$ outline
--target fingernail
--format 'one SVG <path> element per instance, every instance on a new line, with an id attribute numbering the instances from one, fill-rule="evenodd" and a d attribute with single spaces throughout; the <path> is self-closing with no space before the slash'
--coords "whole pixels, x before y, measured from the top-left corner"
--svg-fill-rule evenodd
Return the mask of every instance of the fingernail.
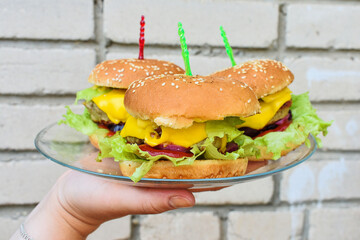
<path id="1" fill-rule="evenodd" d="M 174 208 L 184 208 L 193 206 L 193 202 L 188 199 L 184 197 L 180 196 L 174 196 L 170 198 L 169 201 L 170 206 L 172 206 Z"/>

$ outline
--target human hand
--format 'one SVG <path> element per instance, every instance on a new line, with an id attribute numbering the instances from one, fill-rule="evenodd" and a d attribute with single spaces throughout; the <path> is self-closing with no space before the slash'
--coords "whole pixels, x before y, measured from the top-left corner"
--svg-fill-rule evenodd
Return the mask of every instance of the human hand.
<path id="1" fill-rule="evenodd" d="M 156 189 L 136 187 L 125 185 L 115 180 L 107 179 L 75 171 L 69 170 L 59 178 L 57 182 L 49 193 L 29 216 L 25 223 L 26 229 L 29 235 L 35 239 L 84 239 L 99 226 L 106 221 L 132 214 L 155 214 L 178 208 L 194 206 L 195 202 L 194 196 L 188 190 L 182 189 Z"/>

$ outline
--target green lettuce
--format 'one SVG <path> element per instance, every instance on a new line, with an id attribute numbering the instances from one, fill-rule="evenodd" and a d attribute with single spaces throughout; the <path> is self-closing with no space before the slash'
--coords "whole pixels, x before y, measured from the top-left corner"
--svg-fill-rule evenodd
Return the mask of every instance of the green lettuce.
<path id="1" fill-rule="evenodd" d="M 239 158 L 239 154 L 236 152 L 229 153 L 227 152 L 224 154 L 219 151 L 212 143 L 210 140 L 211 139 L 206 139 L 204 143 L 200 146 L 204 147 L 205 151 L 204 155 L 205 159 L 219 159 L 234 160 Z"/>
<path id="2" fill-rule="evenodd" d="M 236 153 L 226 153 L 224 154 L 218 151 L 218 150 L 213 144 L 215 137 L 221 138 L 226 137 L 226 142 L 230 142 L 237 137 L 243 133 L 237 129 L 235 125 L 239 125 L 244 122 L 238 117 L 228 117 L 223 120 L 217 120 L 207 121 L 205 127 L 206 133 L 208 138 L 201 144 L 201 148 L 205 149 L 204 155 L 205 159 L 231 159 L 233 160 L 238 158 L 240 156 Z"/>
<path id="3" fill-rule="evenodd" d="M 76 114 L 71 110 L 69 106 L 66 106 L 67 112 L 63 115 L 64 119 L 60 120 L 57 124 L 65 124 L 88 136 L 95 134 L 99 137 L 105 136 L 106 135 L 108 131 L 107 129 L 99 128 L 97 124 L 92 121 L 90 117 L 90 114 L 86 108 L 84 110 L 83 114 Z"/>
<path id="4" fill-rule="evenodd" d="M 208 138 L 204 142 L 201 146 L 206 149 L 204 155 L 206 159 L 221 159 L 234 160 L 239 158 L 257 154 L 258 150 L 254 147 L 254 143 L 252 139 L 244 135 L 243 136 L 243 131 L 238 130 L 235 126 L 241 125 L 244 121 L 237 117 L 228 117 L 223 120 L 217 121 L 210 121 L 206 122 L 206 130 Z M 221 153 L 213 144 L 215 137 L 223 138 L 226 135 L 227 143 L 234 142 L 240 146 L 238 150 L 231 152 Z"/>
<path id="5" fill-rule="evenodd" d="M 89 101 L 93 98 L 104 94 L 112 90 L 111 89 L 111 88 L 95 86 L 92 86 L 92 87 L 79 91 L 76 95 L 75 104 L 77 104 L 79 100 L 84 99 L 82 100 Z"/>
<path id="6" fill-rule="evenodd" d="M 187 157 L 175 158 L 164 155 L 151 156 L 147 151 L 142 151 L 137 144 L 128 144 L 125 139 L 121 137 L 119 132 L 111 137 L 101 139 L 99 143 L 100 153 L 100 158 L 109 157 L 114 157 L 114 161 L 124 161 L 129 160 L 141 163 L 141 166 L 136 169 L 136 170 L 130 178 L 136 183 L 150 170 L 154 162 L 161 159 L 165 159 L 171 161 L 175 166 L 186 165 L 190 165 L 205 151 L 201 151 L 195 144 L 190 151 L 193 153 L 193 157 Z"/>
<path id="7" fill-rule="evenodd" d="M 237 117 L 228 117 L 223 120 L 216 120 L 208 121 L 207 120 L 205 130 L 206 128 L 207 137 L 211 140 L 209 141 L 213 142 L 215 137 L 223 138 L 226 134 L 227 138 L 227 141 L 230 142 L 237 137 L 242 134 L 242 131 L 240 131 L 235 127 L 238 125 L 242 124 L 244 121 Z"/>
<path id="8" fill-rule="evenodd" d="M 298 145 L 305 141 L 305 143 L 309 146 L 308 135 L 311 134 L 314 136 L 317 143 L 321 148 L 322 144 L 318 136 L 321 132 L 325 137 L 327 133 L 327 129 L 331 124 L 333 122 L 326 122 L 321 119 L 317 116 L 316 111 L 312 106 L 308 97 L 308 93 L 297 95 L 292 95 L 292 103 L 291 110 L 293 118 L 293 121 L 285 131 L 281 132 L 272 132 L 265 135 L 254 140 L 255 147 L 266 146 L 267 152 L 271 152 L 273 155 L 273 160 L 279 159 L 281 156 L 281 151 L 288 148 L 286 144 L 290 143 Z M 247 139 L 250 141 L 251 138 Z"/>

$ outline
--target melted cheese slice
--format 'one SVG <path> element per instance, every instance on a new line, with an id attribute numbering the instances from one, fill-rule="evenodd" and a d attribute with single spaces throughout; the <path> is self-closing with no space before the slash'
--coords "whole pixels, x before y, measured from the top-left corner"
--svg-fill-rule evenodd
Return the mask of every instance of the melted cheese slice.
<path id="1" fill-rule="evenodd" d="M 245 122 L 239 126 L 237 126 L 238 128 L 243 127 L 247 127 L 255 129 L 261 129 L 265 127 L 270 120 L 274 117 L 276 113 L 281 107 L 286 102 L 291 100 L 291 92 L 289 88 L 286 88 L 274 94 L 272 94 L 262 98 L 260 102 L 261 110 L 260 108 L 260 113 L 243 119 Z"/>
<path id="2" fill-rule="evenodd" d="M 199 142 L 207 137 L 205 129 L 205 123 L 195 123 L 188 128 L 180 129 L 174 129 L 167 127 L 161 126 L 162 132 L 160 137 L 155 130 L 158 126 L 150 121 L 141 120 L 130 116 L 127 120 L 125 125 L 121 132 L 122 137 L 132 136 L 140 139 L 144 139 L 145 143 L 151 146 L 155 146 L 164 143 L 170 143 L 185 147 L 189 147 Z"/>
<path id="3" fill-rule="evenodd" d="M 92 100 L 100 109 L 106 113 L 108 117 L 113 123 L 117 124 L 120 122 L 126 122 L 127 118 L 130 116 L 127 112 L 124 106 L 124 99 L 125 91 L 127 90 L 114 89 L 107 93 L 94 98 Z"/>

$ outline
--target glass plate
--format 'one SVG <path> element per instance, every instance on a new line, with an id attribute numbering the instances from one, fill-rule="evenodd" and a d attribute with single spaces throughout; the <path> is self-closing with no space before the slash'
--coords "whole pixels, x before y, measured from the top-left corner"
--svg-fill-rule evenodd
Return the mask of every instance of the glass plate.
<path id="1" fill-rule="evenodd" d="M 49 159 L 59 164 L 75 170 L 103 177 L 116 179 L 126 184 L 141 187 L 164 188 L 188 188 L 193 191 L 216 190 L 236 184 L 273 175 L 293 167 L 309 159 L 315 151 L 317 147 L 314 137 L 310 134 L 309 139 L 311 144 L 309 148 L 303 144 L 299 147 L 285 156 L 276 161 L 268 161 L 267 165 L 259 168 L 243 176 L 224 178 L 202 179 L 162 179 L 144 178 L 135 184 L 131 181 L 129 177 L 122 176 L 118 163 L 111 158 L 105 159 L 100 162 L 95 161 L 99 151 L 90 144 L 88 137 L 65 125 L 58 125 L 55 123 L 45 128 L 37 134 L 35 141 L 35 146 L 39 152 Z"/>

